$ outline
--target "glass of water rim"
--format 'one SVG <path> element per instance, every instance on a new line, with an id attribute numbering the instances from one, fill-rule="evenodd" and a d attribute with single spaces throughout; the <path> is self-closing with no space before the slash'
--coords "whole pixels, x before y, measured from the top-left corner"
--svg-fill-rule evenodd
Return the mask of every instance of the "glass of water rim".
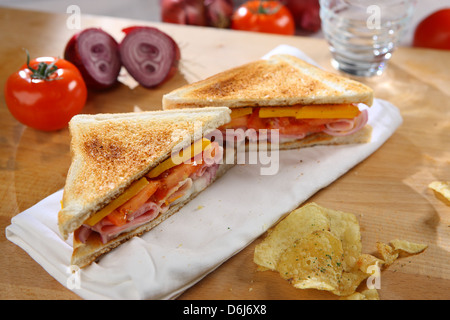
<path id="1" fill-rule="evenodd" d="M 410 25 L 415 6 L 416 0 L 320 0 L 320 12 L 323 33 L 328 42 L 332 56 L 332 64 L 337 69 L 356 76 L 372 76 L 382 74 L 400 39 L 404 36 Z"/>

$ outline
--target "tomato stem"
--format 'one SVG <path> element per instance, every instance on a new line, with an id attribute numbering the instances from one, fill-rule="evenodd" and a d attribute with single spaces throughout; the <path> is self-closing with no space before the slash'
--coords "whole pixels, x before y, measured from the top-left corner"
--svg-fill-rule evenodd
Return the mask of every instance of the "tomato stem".
<path id="1" fill-rule="evenodd" d="M 258 9 L 258 13 L 260 14 L 264 14 L 265 12 L 263 5 L 263 1 L 260 1 L 259 4 Z"/>
<path id="2" fill-rule="evenodd" d="M 37 69 L 32 68 L 30 65 L 30 56 L 28 50 L 25 49 L 27 56 L 27 66 L 30 71 L 33 73 L 29 76 L 33 79 L 39 79 L 49 81 L 56 80 L 60 78 L 50 78 L 50 77 L 58 68 L 55 64 L 55 62 L 48 64 L 45 62 L 40 62 L 37 67 Z"/>
<path id="3" fill-rule="evenodd" d="M 281 6 L 280 2 L 279 5 L 275 7 L 271 8 L 271 6 L 269 5 L 265 7 L 263 4 L 267 1 L 265 0 L 260 0 L 259 3 L 259 5 L 257 11 L 258 14 L 265 14 L 270 15 L 275 14 L 280 10 Z"/>

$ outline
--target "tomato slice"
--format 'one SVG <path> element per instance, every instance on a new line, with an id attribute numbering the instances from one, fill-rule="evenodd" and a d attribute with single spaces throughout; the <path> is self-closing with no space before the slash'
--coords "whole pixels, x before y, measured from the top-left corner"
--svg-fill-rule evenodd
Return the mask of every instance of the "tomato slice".
<path id="1" fill-rule="evenodd" d="M 299 135 L 318 132 L 325 130 L 325 123 L 331 120 L 325 121 L 316 121 L 300 120 L 292 118 L 287 118 L 290 124 L 279 127 L 279 131 L 280 135 Z M 321 118 L 317 120 L 322 120 Z"/>
<path id="2" fill-rule="evenodd" d="M 224 125 L 219 128 L 219 130 L 232 129 L 242 128 L 246 128 L 248 123 L 249 115 L 245 115 L 245 116 L 238 117 L 236 118 L 232 118 L 231 121 Z"/>
<path id="3" fill-rule="evenodd" d="M 112 223 L 117 226 L 121 226 L 126 224 L 127 222 L 127 216 L 124 214 L 123 214 L 117 210 L 115 210 L 109 214 L 106 218 L 107 219 Z"/>
<path id="4" fill-rule="evenodd" d="M 248 129 L 253 129 L 257 130 L 264 129 L 278 129 L 280 135 L 302 135 L 304 134 L 320 132 L 324 130 L 326 124 L 336 121 L 336 119 L 327 118 L 323 119 L 297 119 L 294 117 L 279 117 L 263 118 L 259 117 L 259 108 L 255 108 L 254 112 L 249 116 L 247 126 Z"/>
<path id="5" fill-rule="evenodd" d="M 254 109 L 253 113 L 249 116 L 248 121 L 248 128 L 257 130 L 260 129 L 266 129 L 267 127 L 266 128 L 267 119 L 263 119 L 259 117 L 259 109 L 261 108 L 254 108 Z"/>
<path id="6" fill-rule="evenodd" d="M 147 202 L 160 186 L 160 182 L 151 180 L 148 185 L 132 198 L 107 216 L 108 220 L 117 226 L 121 226 L 127 223 L 127 215 L 134 212 L 140 208 L 143 204 Z"/>
<path id="7" fill-rule="evenodd" d="M 166 172 L 161 175 L 162 178 L 159 180 L 160 184 L 160 188 L 154 193 L 153 200 L 156 202 L 158 202 L 166 197 L 169 191 L 175 187 L 180 182 L 186 179 L 202 167 L 203 166 L 192 161 L 189 163 L 183 163 L 177 166 L 170 169 Z"/>

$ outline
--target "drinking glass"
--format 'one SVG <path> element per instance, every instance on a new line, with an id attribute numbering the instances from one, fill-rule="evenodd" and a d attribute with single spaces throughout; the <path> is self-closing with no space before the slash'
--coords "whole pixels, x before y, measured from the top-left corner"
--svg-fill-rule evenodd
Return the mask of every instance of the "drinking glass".
<path id="1" fill-rule="evenodd" d="M 332 64 L 337 69 L 356 76 L 372 76 L 382 74 L 397 45 L 408 29 L 415 7 L 415 0 L 320 0 L 320 12 L 323 33 L 328 42 L 333 59 Z"/>

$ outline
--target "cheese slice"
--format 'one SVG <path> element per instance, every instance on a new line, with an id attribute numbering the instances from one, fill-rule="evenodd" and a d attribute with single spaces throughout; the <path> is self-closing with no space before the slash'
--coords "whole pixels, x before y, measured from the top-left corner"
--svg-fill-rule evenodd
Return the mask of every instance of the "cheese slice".
<path id="1" fill-rule="evenodd" d="M 341 104 L 339 105 L 308 105 L 302 106 L 280 107 L 268 107 L 260 108 L 259 113 L 259 118 L 286 117 L 294 117 L 298 119 L 331 119 L 336 118 L 340 119 L 347 118 L 353 118 L 357 116 L 360 112 L 358 107 L 354 105 L 350 104 Z"/>
<path id="2" fill-rule="evenodd" d="M 150 182 L 144 177 L 139 180 L 135 181 L 128 189 L 126 189 L 124 193 L 114 200 L 101 210 L 96 213 L 84 222 L 86 224 L 92 227 L 113 211 L 122 205 L 138 193 Z"/>
<path id="3" fill-rule="evenodd" d="M 155 178 L 165 171 L 190 159 L 201 153 L 205 148 L 211 144 L 211 141 L 205 138 L 203 138 L 190 145 L 192 147 L 181 150 L 178 155 L 172 156 L 160 164 L 149 172 L 146 176 L 149 178 Z"/>
<path id="4" fill-rule="evenodd" d="M 247 115 L 252 114 L 253 110 L 253 108 L 249 107 L 244 107 L 242 108 L 234 108 L 230 110 L 232 110 L 231 115 L 230 115 L 232 119 L 242 117 Z"/>
<path id="5" fill-rule="evenodd" d="M 342 119 L 347 118 L 351 119 L 359 115 L 360 112 L 358 107 L 351 104 L 343 104 L 341 105 L 327 105 L 307 106 L 303 107 L 297 112 L 295 117 L 298 119 L 310 119 L 314 118 L 327 119 L 331 119 L 335 118 Z"/>
<path id="6" fill-rule="evenodd" d="M 297 113 L 302 107 L 299 107 L 294 106 L 290 107 L 264 107 L 260 108 L 259 113 L 259 117 L 261 118 L 265 118 L 286 117 L 295 117 Z"/>

